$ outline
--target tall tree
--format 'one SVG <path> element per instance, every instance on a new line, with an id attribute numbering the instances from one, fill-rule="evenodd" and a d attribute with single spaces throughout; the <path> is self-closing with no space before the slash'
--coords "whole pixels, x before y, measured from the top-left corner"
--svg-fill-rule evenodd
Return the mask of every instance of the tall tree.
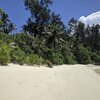
<path id="1" fill-rule="evenodd" d="M 86 37 L 85 39 L 86 35 L 86 31 L 85 24 L 76 20 L 73 18 L 68 22 L 70 23 L 68 23 L 70 27 L 69 32 L 70 37 L 71 35 L 72 40 L 75 45 L 76 46 L 81 43 L 85 44 L 84 43 L 85 40 L 86 42 Z"/>
<path id="2" fill-rule="evenodd" d="M 15 26 L 10 20 L 8 16 L 9 15 L 4 12 L 5 11 L 0 10 L 0 21 L 1 23 L 0 30 L 5 33 L 8 34 L 14 30 L 15 30 Z"/>
<path id="3" fill-rule="evenodd" d="M 52 49 L 58 47 L 58 45 L 61 45 L 61 41 L 63 41 L 62 37 L 66 31 L 63 22 L 62 22 L 59 14 L 55 14 L 55 13 L 50 11 L 49 7 L 52 3 L 52 1 L 50 0 L 25 0 L 25 5 L 27 9 L 31 12 L 31 16 L 28 20 L 26 24 L 26 25 L 23 26 L 23 30 L 28 33 L 32 34 L 32 37 L 34 34 L 34 37 L 39 37 L 43 43 L 47 47 Z"/>
<path id="4" fill-rule="evenodd" d="M 64 42 L 64 40 L 63 36 L 65 35 L 66 29 L 65 31 L 65 27 L 63 23 L 63 21 L 62 23 L 59 13 L 58 15 L 53 12 L 51 15 L 51 19 L 47 27 L 45 27 L 44 38 L 46 41 L 46 46 L 52 49 L 58 48 L 63 46 L 62 45 Z"/>
<path id="5" fill-rule="evenodd" d="M 100 52 L 100 25 L 94 25 L 96 26 L 92 26 L 91 30 L 92 34 L 90 35 L 91 39 L 91 41 L 90 39 L 92 51 L 95 51 L 96 53 Z"/>
<path id="6" fill-rule="evenodd" d="M 0 9 L 0 31 L 2 31 L 2 29 L 3 23 L 1 19 L 3 11 L 4 10 Z"/>
<path id="7" fill-rule="evenodd" d="M 78 22 L 77 29 L 74 35 L 76 39 L 76 40 L 82 43 L 85 41 L 85 24 L 81 22 Z"/>
<path id="8" fill-rule="evenodd" d="M 23 30 L 26 32 L 33 34 L 35 35 L 33 36 L 41 36 L 42 31 L 43 33 L 44 25 L 45 27 L 48 23 L 50 18 L 50 12 L 49 5 L 53 4 L 52 3 L 52 1 L 50 0 L 26 0 L 24 1 L 26 8 L 27 9 L 31 12 L 31 16 L 28 20 L 26 24 L 26 25 L 23 26 Z"/>

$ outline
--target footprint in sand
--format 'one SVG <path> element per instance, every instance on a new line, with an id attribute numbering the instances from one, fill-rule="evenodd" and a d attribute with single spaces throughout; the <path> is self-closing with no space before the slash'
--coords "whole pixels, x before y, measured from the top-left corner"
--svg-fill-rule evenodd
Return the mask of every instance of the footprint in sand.
<path id="1" fill-rule="evenodd" d="M 34 87 L 40 87 L 38 85 L 34 85 Z"/>

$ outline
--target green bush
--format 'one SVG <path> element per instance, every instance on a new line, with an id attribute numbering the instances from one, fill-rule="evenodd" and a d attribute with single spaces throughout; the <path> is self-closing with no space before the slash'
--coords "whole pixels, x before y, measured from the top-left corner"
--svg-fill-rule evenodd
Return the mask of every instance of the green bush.
<path id="1" fill-rule="evenodd" d="M 44 61 L 42 57 L 40 57 L 36 54 L 31 54 L 27 56 L 26 59 L 26 63 L 29 65 L 35 65 L 33 64 L 39 65 L 44 64 Z"/>
<path id="2" fill-rule="evenodd" d="M 10 54 L 11 58 L 11 62 L 20 64 L 21 65 L 25 64 L 26 63 L 25 60 L 26 57 L 24 52 L 18 47 L 14 48 L 13 47 Z"/>
<path id="3" fill-rule="evenodd" d="M 75 55 L 78 63 L 81 64 L 87 64 L 91 63 L 90 54 L 90 52 L 84 47 L 82 46 L 84 45 L 79 45 L 78 47 L 74 52 Z"/>
<path id="4" fill-rule="evenodd" d="M 62 53 L 64 58 L 64 64 L 76 64 L 77 62 L 74 55 L 72 54 L 69 48 L 65 48 L 67 49 L 62 49 Z"/>
<path id="5" fill-rule="evenodd" d="M 1 65 L 5 65 L 9 63 L 10 61 L 10 47 L 5 43 L 0 40 L 0 63 Z"/>
<path id="6" fill-rule="evenodd" d="M 64 59 L 62 54 L 58 52 L 52 52 L 50 60 L 51 63 L 56 65 L 60 65 L 64 63 Z"/>
<path id="7" fill-rule="evenodd" d="M 6 43 L 8 44 L 12 42 L 13 42 L 13 36 L 9 35 L 5 33 L 0 33 L 0 40 L 1 40 Z"/>
<path id="8" fill-rule="evenodd" d="M 91 60 L 93 60 L 95 64 L 100 64 L 100 56 L 95 53 L 92 53 L 91 56 Z"/>
<path id="9" fill-rule="evenodd" d="M 68 54 L 69 55 L 65 55 L 64 58 L 64 63 L 67 64 L 76 64 L 78 62 L 74 60 L 76 59 L 72 56 Z"/>
<path id="10" fill-rule="evenodd" d="M 25 52 L 25 54 L 29 54 L 34 53 L 34 48 L 33 47 L 35 46 L 32 45 L 34 40 L 33 36 L 29 34 L 23 33 L 17 33 L 19 34 L 15 34 L 14 37 L 15 42 L 21 49 L 21 50 Z"/>

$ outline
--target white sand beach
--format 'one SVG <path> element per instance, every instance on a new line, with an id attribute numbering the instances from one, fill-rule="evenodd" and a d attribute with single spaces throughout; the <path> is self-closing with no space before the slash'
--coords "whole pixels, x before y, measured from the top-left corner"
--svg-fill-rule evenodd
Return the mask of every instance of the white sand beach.
<path id="1" fill-rule="evenodd" d="M 9 66 L 0 66 L 0 100 L 100 100 L 100 75 L 99 75 L 96 73 L 95 73 L 94 69 L 98 68 L 98 70 L 100 66 L 96 67 L 93 65 L 66 65 L 56 66 L 53 68 L 41 67 L 23 66 L 16 65 L 12 64 L 9 64 Z"/>

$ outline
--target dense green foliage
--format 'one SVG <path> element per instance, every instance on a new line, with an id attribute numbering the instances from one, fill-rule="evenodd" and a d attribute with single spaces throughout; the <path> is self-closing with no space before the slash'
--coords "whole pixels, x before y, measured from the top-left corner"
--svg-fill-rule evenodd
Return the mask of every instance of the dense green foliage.
<path id="1" fill-rule="evenodd" d="M 10 63 L 10 47 L 5 43 L 0 40 L 0 64 L 5 65 L 9 63 Z"/>
<path id="2" fill-rule="evenodd" d="M 21 65 L 26 64 L 31 65 L 38 64 L 36 65 L 46 64 L 46 62 L 49 67 L 52 67 L 52 64 L 56 65 L 65 64 L 77 64 L 75 63 L 84 64 L 89 64 L 91 63 L 96 64 L 100 64 L 100 25 L 86 26 L 85 25 L 85 24 L 78 21 L 73 18 L 69 21 L 68 26 L 69 24 L 69 28 L 67 30 L 61 19 L 60 14 L 56 14 L 50 10 L 50 6 L 52 5 L 52 1 L 50 0 L 24 0 L 24 3 L 26 8 L 31 14 L 26 23 L 22 27 L 22 32 L 20 33 L 12 34 L 15 29 L 14 25 L 10 20 L 8 16 L 4 11 L 0 9 L 0 64 L 8 64 L 9 62 L 21 64 Z"/>
<path id="3" fill-rule="evenodd" d="M 22 65 L 25 63 L 25 54 L 20 48 L 16 47 L 17 48 L 12 48 L 11 52 L 10 53 L 11 58 L 11 62 L 16 63 Z"/>
<path id="4" fill-rule="evenodd" d="M 15 26 L 10 20 L 7 14 L 1 9 L 0 10 L 0 31 L 6 33 L 7 34 L 12 33 L 13 30 L 15 30 Z"/>
<path id="5" fill-rule="evenodd" d="M 92 53 L 91 58 L 94 62 L 96 64 L 100 64 L 100 55 L 95 54 L 97 53 Z"/>
<path id="6" fill-rule="evenodd" d="M 29 55 L 28 55 L 26 59 L 26 63 L 29 65 L 35 65 L 33 64 L 40 65 L 45 63 L 42 57 L 40 57 L 36 54 L 31 54 Z"/>
<path id="7" fill-rule="evenodd" d="M 81 45 L 82 46 L 78 46 L 74 52 L 74 53 L 76 57 L 77 62 L 78 60 L 78 63 L 83 64 L 87 64 L 91 63 L 90 54 L 90 52 L 85 48 Z"/>

